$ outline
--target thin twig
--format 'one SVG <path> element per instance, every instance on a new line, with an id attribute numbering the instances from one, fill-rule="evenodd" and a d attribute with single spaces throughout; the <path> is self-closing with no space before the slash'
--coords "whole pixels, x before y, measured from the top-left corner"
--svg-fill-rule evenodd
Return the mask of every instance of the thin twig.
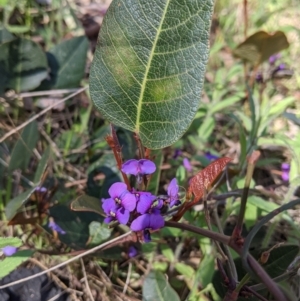
<path id="1" fill-rule="evenodd" d="M 4 285 L 0 286 L 0 289 L 5 289 L 3 288 L 9 287 L 16 284 L 22 283 L 27 281 L 41 276 L 57 269 L 67 265 L 85 256 L 93 253 L 97 251 L 123 243 L 127 241 L 130 241 L 130 237 L 131 235 L 131 241 L 134 240 L 133 234 L 134 234 L 136 238 L 136 234 L 130 231 L 126 233 L 109 241 L 104 243 L 74 257 L 70 259 L 46 270 L 24 278 L 19 280 L 8 283 Z"/>
<path id="2" fill-rule="evenodd" d="M 228 272 L 232 279 L 234 279 L 236 283 L 238 279 L 238 277 L 236 269 L 232 256 L 228 247 L 226 244 L 223 244 L 224 254 L 225 252 L 228 262 Z M 216 205 L 213 211 L 213 212 L 216 224 L 218 229 L 221 234 L 225 234 L 223 232 L 222 226 L 218 215 L 217 209 L 217 207 Z"/>
<path id="3" fill-rule="evenodd" d="M 77 290 L 72 289 L 67 287 L 54 273 L 48 273 L 48 277 L 52 279 L 58 286 L 62 288 L 65 292 L 63 292 L 63 293 L 67 292 L 74 296 L 74 295 L 79 294 L 77 295 L 82 295 L 83 293 Z M 46 271 L 47 269 L 48 268 L 41 263 L 41 262 L 34 258 L 30 258 L 29 261 L 33 263 L 35 265 L 39 267 L 43 270 Z"/>
<path id="4" fill-rule="evenodd" d="M 126 280 L 125 285 L 123 289 L 123 293 L 125 294 L 129 285 L 130 281 L 131 274 L 132 270 L 132 264 L 133 263 L 129 262 L 128 269 L 127 277 Z"/>
<path id="5" fill-rule="evenodd" d="M 95 301 L 89 286 L 88 281 L 87 275 L 85 269 L 84 263 L 81 257 L 80 260 L 80 261 L 83 274 L 84 278 L 84 280 L 86 287 L 88 293 L 91 300 L 91 301 Z"/>
<path id="6" fill-rule="evenodd" d="M 30 123 L 46 113 L 47 112 L 52 109 L 56 106 L 75 96 L 80 93 L 86 90 L 89 87 L 84 87 L 80 89 L 79 89 L 75 92 L 62 99 L 56 103 L 51 105 L 32 117 L 33 118 L 31 118 L 17 127 L 7 133 L 1 138 L 0 139 L 0 143 L 2 142 L 12 135 L 16 133 Z"/>
<path id="7" fill-rule="evenodd" d="M 52 90 L 42 91 L 30 92 L 26 92 L 18 94 L 16 95 L 21 98 L 28 97 L 44 96 L 47 95 L 57 95 L 70 93 L 79 91 L 81 89 L 76 88 L 74 89 L 64 89 Z"/>
<path id="8" fill-rule="evenodd" d="M 210 218 L 208 206 L 207 201 L 207 194 L 205 189 L 204 191 L 203 202 L 204 208 L 204 212 L 207 225 L 209 230 L 212 231 L 212 228 Z M 227 257 L 224 253 L 224 252 L 221 247 L 219 243 L 219 242 L 214 240 L 214 242 L 218 251 L 222 257 L 225 262 L 226 262 L 228 258 Z"/>

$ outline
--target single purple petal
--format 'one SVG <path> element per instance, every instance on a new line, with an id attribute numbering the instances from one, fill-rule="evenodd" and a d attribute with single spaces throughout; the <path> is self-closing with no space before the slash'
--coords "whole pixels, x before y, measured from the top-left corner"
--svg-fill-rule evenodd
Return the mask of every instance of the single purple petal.
<path id="1" fill-rule="evenodd" d="M 142 174 L 146 175 L 154 173 L 156 169 L 156 165 L 151 161 L 146 159 L 143 159 L 139 160 L 139 173 Z"/>
<path id="2" fill-rule="evenodd" d="M 192 170 L 192 167 L 189 160 L 186 158 L 184 158 L 183 161 L 183 165 L 185 169 L 189 172 L 193 171 Z"/>
<path id="3" fill-rule="evenodd" d="M 170 208 L 174 207 L 172 206 L 177 206 L 181 204 L 181 201 L 177 199 L 174 199 L 170 201 Z"/>
<path id="4" fill-rule="evenodd" d="M 130 227 L 132 231 L 136 231 L 135 232 L 143 230 L 148 228 L 150 224 L 150 214 L 144 214 L 138 217 L 132 222 Z"/>
<path id="5" fill-rule="evenodd" d="M 290 164 L 288 163 L 282 163 L 281 167 L 282 171 L 289 171 L 290 169 Z"/>
<path id="6" fill-rule="evenodd" d="M 135 176 L 139 173 L 139 161 L 134 159 L 132 159 L 127 161 L 122 165 L 121 171 L 125 173 L 126 174 L 136 175 Z"/>
<path id="7" fill-rule="evenodd" d="M 286 69 L 286 65 L 283 63 L 279 65 L 274 69 L 273 74 L 273 75 L 277 73 L 279 71 L 285 70 Z"/>
<path id="8" fill-rule="evenodd" d="M 125 183 L 119 182 L 115 182 L 117 183 L 112 184 L 108 191 L 110 196 L 114 199 L 116 198 L 120 198 L 123 193 L 127 191 L 127 187 Z"/>
<path id="9" fill-rule="evenodd" d="M 133 246 L 130 246 L 128 251 L 128 255 L 130 258 L 134 257 L 138 254 L 138 250 Z"/>
<path id="10" fill-rule="evenodd" d="M 219 158 L 218 156 L 214 155 L 209 152 L 208 152 L 204 154 L 206 155 L 205 156 L 207 159 L 213 161 L 211 160 L 215 160 Z"/>
<path id="11" fill-rule="evenodd" d="M 111 216 L 107 216 L 104 220 L 105 221 L 103 222 L 108 224 L 116 219 L 116 218 Z"/>
<path id="12" fill-rule="evenodd" d="M 155 230 L 159 229 L 163 227 L 165 223 L 164 218 L 159 214 L 150 214 L 150 224 L 148 228 L 149 228 L 153 230 Z"/>
<path id="13" fill-rule="evenodd" d="M 114 200 L 115 199 L 110 198 L 108 199 L 104 199 L 103 201 L 102 208 L 107 215 L 109 215 L 111 211 L 116 212 L 117 206 Z"/>
<path id="14" fill-rule="evenodd" d="M 129 192 L 126 192 L 121 198 L 121 204 L 124 208 L 130 212 L 131 212 L 135 209 L 137 201 L 135 195 Z"/>
<path id="15" fill-rule="evenodd" d="M 260 71 L 259 74 L 258 72 L 255 78 L 256 82 L 259 83 L 263 83 L 263 75 Z"/>
<path id="16" fill-rule="evenodd" d="M 154 207 L 157 209 L 161 209 L 162 208 L 164 204 L 164 200 L 163 199 L 159 199 L 157 202 L 156 206 Z"/>
<path id="17" fill-rule="evenodd" d="M 289 180 L 290 164 L 286 163 L 282 163 L 281 168 L 282 172 L 281 176 L 283 181 L 289 181 Z"/>
<path id="18" fill-rule="evenodd" d="M 120 222 L 118 223 L 122 224 L 126 225 L 128 223 L 130 215 L 129 211 L 123 208 L 121 208 L 117 210 L 116 215 L 116 219 Z"/>
<path id="19" fill-rule="evenodd" d="M 147 243 L 151 242 L 151 238 L 150 231 L 146 230 L 144 230 L 143 234 L 144 242 Z"/>
<path id="20" fill-rule="evenodd" d="M 173 178 L 169 184 L 168 188 L 167 193 L 169 197 L 176 197 L 178 195 L 179 187 L 177 183 L 177 179 L 175 177 L 174 180 Z"/>
<path id="21" fill-rule="evenodd" d="M 147 212 L 151 207 L 152 204 L 156 197 L 152 195 L 150 194 L 152 193 L 144 193 L 140 195 L 139 201 L 137 205 L 137 212 L 143 214 Z"/>
<path id="22" fill-rule="evenodd" d="M 182 153 L 183 152 L 179 149 L 175 149 L 173 157 L 173 159 L 177 159 Z"/>
<path id="23" fill-rule="evenodd" d="M 275 54 L 269 57 L 269 62 L 272 66 L 276 61 L 276 60 L 280 58 L 280 54 Z"/>
<path id="24" fill-rule="evenodd" d="M 54 231 L 55 231 L 61 234 L 66 234 L 66 232 L 58 225 L 52 220 L 50 220 L 48 224 L 48 227 Z"/>
<path id="25" fill-rule="evenodd" d="M 11 256 L 17 252 L 18 248 L 13 246 L 4 246 L 6 247 L 2 248 L 2 250 L 5 256 Z"/>
<path id="26" fill-rule="evenodd" d="M 283 181 L 289 181 L 289 172 L 285 171 L 283 171 L 281 175 Z"/>
<path id="27" fill-rule="evenodd" d="M 126 183 L 121 182 L 117 182 L 113 184 L 112 184 L 108 191 L 111 198 L 116 199 L 120 199 L 120 198 L 124 193 L 128 192 Z"/>

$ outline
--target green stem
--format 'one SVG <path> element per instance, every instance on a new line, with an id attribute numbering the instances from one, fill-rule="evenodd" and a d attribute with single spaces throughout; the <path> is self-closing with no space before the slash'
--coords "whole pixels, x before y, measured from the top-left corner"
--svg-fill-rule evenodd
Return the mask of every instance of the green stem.
<path id="1" fill-rule="evenodd" d="M 252 240 L 256 234 L 263 225 L 268 222 L 280 213 L 297 205 L 300 204 L 300 199 L 295 200 L 283 205 L 280 207 L 274 210 L 262 218 L 252 229 L 248 234 L 244 242 L 244 245 L 241 253 L 243 265 L 247 271 L 251 274 L 252 274 L 251 268 L 250 268 L 247 260 L 247 256 L 250 245 L 252 241 Z"/>
<path id="2" fill-rule="evenodd" d="M 241 256 L 243 252 L 242 250 L 230 237 L 204 229 L 196 227 L 191 225 L 170 221 L 166 221 L 164 226 L 177 228 L 189 231 L 218 241 L 228 245 Z M 283 293 L 257 261 L 253 258 L 251 254 L 246 254 L 246 259 L 258 278 L 264 283 L 269 291 L 277 301 L 287 301 L 287 300 Z"/>
<path id="3" fill-rule="evenodd" d="M 239 283 L 235 290 L 233 290 L 237 293 L 239 293 L 241 289 L 242 289 L 244 285 L 248 283 L 248 282 L 251 278 L 251 276 L 247 273 L 242 279 Z"/>
<path id="4" fill-rule="evenodd" d="M 248 195 L 251 181 L 255 166 L 256 163 L 260 155 L 261 154 L 257 151 L 256 151 L 251 154 L 249 159 L 248 161 L 248 165 L 247 170 L 243 192 L 241 199 L 241 204 L 240 211 L 239 213 L 237 222 L 234 230 L 232 236 L 233 239 L 237 239 L 240 238 L 245 214 Z"/>
<path id="5" fill-rule="evenodd" d="M 234 262 L 231 254 L 229 249 L 227 245 L 223 244 L 223 246 L 224 252 L 227 258 L 226 264 L 228 261 L 228 273 L 231 278 L 236 282 L 238 281 L 238 277 Z M 214 216 L 217 227 L 220 233 L 224 235 L 223 230 L 217 211 L 217 207 L 215 207 L 213 211 Z"/>

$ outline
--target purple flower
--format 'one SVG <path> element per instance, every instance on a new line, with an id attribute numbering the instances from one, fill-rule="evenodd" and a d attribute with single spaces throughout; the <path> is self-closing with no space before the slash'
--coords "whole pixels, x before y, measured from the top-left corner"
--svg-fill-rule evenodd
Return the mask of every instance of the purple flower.
<path id="1" fill-rule="evenodd" d="M 193 171 L 192 170 L 192 167 L 189 160 L 187 159 L 189 158 L 184 158 L 183 161 L 183 165 L 185 169 L 189 172 Z"/>
<path id="2" fill-rule="evenodd" d="M 135 257 L 138 253 L 138 251 L 134 246 L 130 246 L 128 252 L 128 256 L 131 258 Z"/>
<path id="3" fill-rule="evenodd" d="M 127 224 L 130 216 L 130 212 L 122 207 L 121 207 L 118 205 L 113 201 L 110 200 L 112 199 L 106 199 L 108 200 L 103 200 L 103 204 L 102 207 L 107 216 L 104 220 L 105 223 L 109 223 L 115 220 L 118 220 L 120 224 Z"/>
<path id="4" fill-rule="evenodd" d="M 136 209 L 138 213 L 144 214 L 145 213 L 150 209 L 153 203 L 156 198 L 157 197 L 148 192 L 136 192 L 135 194 L 138 200 L 137 207 Z"/>
<path id="5" fill-rule="evenodd" d="M 274 69 L 273 74 L 274 74 L 279 71 L 285 70 L 286 69 L 286 65 L 283 63 L 279 65 Z"/>
<path id="6" fill-rule="evenodd" d="M 259 74 L 258 72 L 255 79 L 257 83 L 263 83 L 263 75 L 260 71 Z"/>
<path id="7" fill-rule="evenodd" d="M 211 161 L 214 160 L 218 159 L 219 157 L 210 153 L 211 152 L 206 152 L 205 155 L 206 158 Z"/>
<path id="8" fill-rule="evenodd" d="M 171 208 L 175 205 L 179 205 L 180 203 L 179 196 L 178 191 L 179 193 L 179 188 L 176 177 L 175 179 L 174 177 L 170 183 L 168 187 L 167 193 L 169 197 L 170 203 L 170 208 Z"/>
<path id="9" fill-rule="evenodd" d="M 127 190 L 127 187 L 125 183 L 120 182 L 116 182 L 110 187 L 109 191 L 108 191 L 111 198 L 104 200 L 104 204 L 106 202 L 114 202 L 118 205 L 131 212 L 135 209 L 136 205 L 136 197 L 131 193 Z"/>
<path id="10" fill-rule="evenodd" d="M 177 159 L 182 153 L 183 152 L 179 149 L 175 149 L 173 157 L 173 159 Z"/>
<path id="11" fill-rule="evenodd" d="M 155 164 L 152 161 L 145 159 L 138 160 L 132 159 L 130 160 L 129 160 L 123 164 L 121 169 L 123 173 L 130 174 L 136 176 L 146 175 L 151 174 L 155 172 L 156 168 Z"/>
<path id="12" fill-rule="evenodd" d="M 280 58 L 280 54 L 275 54 L 269 57 L 269 64 L 273 65 L 277 60 L 278 59 Z"/>
<path id="13" fill-rule="evenodd" d="M 46 188 L 42 186 L 39 186 L 35 188 L 35 191 L 40 193 L 44 193 L 47 192 L 47 188 Z"/>
<path id="14" fill-rule="evenodd" d="M 2 252 L 3 252 L 5 256 L 11 256 L 17 252 L 18 248 L 13 246 L 4 246 L 6 247 L 2 248 Z"/>
<path id="15" fill-rule="evenodd" d="M 290 164 L 286 163 L 282 163 L 281 168 L 282 172 L 281 177 L 282 175 L 282 180 L 285 181 L 289 181 L 289 180 Z"/>
<path id="16" fill-rule="evenodd" d="M 63 235 L 67 233 L 60 227 L 60 226 L 55 223 L 53 219 L 50 218 L 48 225 L 48 227 L 54 231 L 55 231 Z"/>
<path id="17" fill-rule="evenodd" d="M 135 195 L 129 192 L 125 183 L 120 182 L 116 182 L 110 187 L 109 192 L 110 198 L 102 200 L 102 207 L 107 216 L 104 222 L 108 223 L 114 220 L 118 220 L 122 224 L 127 224 L 130 216 L 130 212 L 134 211 L 137 201 Z"/>
<path id="18" fill-rule="evenodd" d="M 155 213 L 147 213 L 142 215 L 138 217 L 132 222 L 130 227 L 132 231 L 139 232 L 137 231 L 148 230 L 155 230 L 159 229 L 163 227 L 165 222 L 163 217 L 156 211 Z"/>

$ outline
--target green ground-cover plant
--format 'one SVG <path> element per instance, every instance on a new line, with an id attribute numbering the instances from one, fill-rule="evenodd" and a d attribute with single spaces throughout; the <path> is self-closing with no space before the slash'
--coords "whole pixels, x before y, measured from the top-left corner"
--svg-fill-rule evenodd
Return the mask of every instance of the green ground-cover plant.
<path id="1" fill-rule="evenodd" d="M 229 67 L 208 59 L 210 30 L 214 4 L 211 0 L 199 1 L 113 0 L 102 26 L 90 73 L 90 92 L 92 101 L 105 119 L 100 118 L 90 105 L 74 110 L 71 123 L 69 116 L 60 124 L 63 129 L 57 136 L 51 124 L 42 129 L 35 118 L 24 127 L 17 142 L 9 141 L 10 133 L 6 133 L 1 140 L 1 201 L 2 217 L 20 233 L 30 233 L 24 242 L 13 238 L 1 238 L 0 245 L 5 258 L 0 263 L 2 278 L 34 253 L 74 255 L 63 265 L 89 254 L 96 254 L 94 260 L 104 268 L 111 264 L 115 279 L 131 279 L 134 283 L 141 276 L 140 264 L 134 265 L 137 252 L 147 261 L 150 272 L 145 272 L 141 292 L 143 300 L 270 300 L 296 300 L 288 280 L 297 273 L 299 266 L 295 259 L 299 252 L 298 223 L 288 209 L 297 208 L 300 166 L 298 131 L 291 140 L 290 133 L 276 130 L 276 121 L 293 122 L 298 130 L 298 114 L 286 112 L 287 108 L 295 108 L 295 97 L 287 93 L 278 100 L 275 79 L 292 76 L 277 53 L 289 46 L 285 32 L 271 34 L 260 28 L 238 45 L 230 36 L 227 44 L 232 46 L 235 62 Z M 3 27 L 1 44 L 2 70 L 5 75 L 2 90 L 13 89 L 17 92 L 39 89 L 77 88 L 84 74 L 87 40 L 83 36 L 61 42 L 45 53 L 37 43 L 23 37 L 15 37 Z M 285 237 L 286 245 L 281 246 L 282 240 L 272 238 L 277 233 L 276 225 L 283 221 L 289 232 Z M 72 189 L 76 175 L 87 175 L 86 189 Z M 221 16 L 223 34 L 232 30 L 233 18 Z M 122 258 L 129 259 L 130 273 L 113 265 Z M 12 197 L 16 174 L 21 175 L 19 183 L 25 189 Z M 64 252 L 52 245 L 47 232 L 64 244 Z M 269 171 L 271 165 L 282 178 L 270 175 L 257 177 L 256 173 Z M 291 184 L 283 197 L 276 190 L 282 182 Z M 290 154 L 271 153 L 270 148 L 286 147 Z M 218 39 L 212 46 L 212 56 L 221 52 Z M 40 60 L 30 63 L 37 49 Z M 49 65 L 52 73 L 50 79 L 46 80 Z M 227 223 L 230 218 L 234 218 L 234 224 Z M 277 47 L 269 47 L 271 40 Z M 265 185 L 266 176 L 271 183 Z M 8 49 L 16 50 L 17 56 Z M 23 61 L 29 62 L 28 69 Z"/>

